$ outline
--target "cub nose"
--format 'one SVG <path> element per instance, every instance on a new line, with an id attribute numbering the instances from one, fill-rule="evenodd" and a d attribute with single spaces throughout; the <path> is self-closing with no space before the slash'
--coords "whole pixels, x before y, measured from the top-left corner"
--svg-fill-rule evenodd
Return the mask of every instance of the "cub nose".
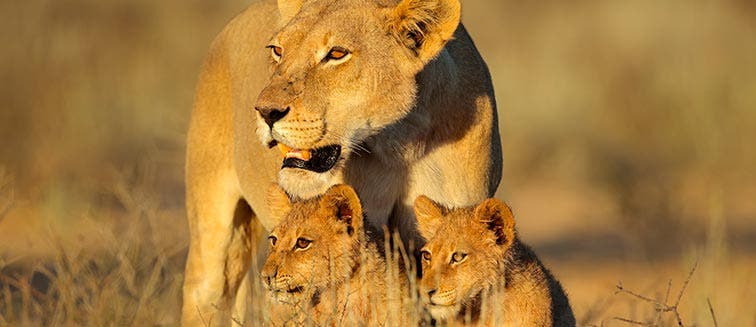
<path id="1" fill-rule="evenodd" d="M 270 286 L 272 282 L 272 280 L 276 277 L 277 273 L 277 269 L 271 269 L 272 271 L 264 269 L 260 274 L 261 279 L 262 279 L 265 284 L 265 285 Z"/>
<path id="2" fill-rule="evenodd" d="M 431 290 L 430 290 L 426 293 L 428 293 L 428 297 L 431 298 L 436 292 L 437 294 L 437 289 L 433 289 Z"/>
<path id="3" fill-rule="evenodd" d="M 285 117 L 289 113 L 290 109 L 289 107 L 283 109 L 275 107 L 254 107 L 259 112 L 261 116 L 269 127 L 272 128 L 274 123 Z"/>

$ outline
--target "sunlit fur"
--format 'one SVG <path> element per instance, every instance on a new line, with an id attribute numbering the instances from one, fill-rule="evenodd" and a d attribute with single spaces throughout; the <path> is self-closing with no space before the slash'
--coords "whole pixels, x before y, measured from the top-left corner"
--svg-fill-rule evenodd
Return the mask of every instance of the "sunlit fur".
<path id="1" fill-rule="evenodd" d="M 361 205 L 353 189 L 344 185 L 337 185 L 328 190 L 323 196 L 306 201 L 289 202 L 286 194 L 276 187 L 272 188 L 267 199 L 282 222 L 271 232 L 270 252 L 261 271 L 261 278 L 272 300 L 279 305 L 273 320 L 274 325 L 286 324 L 343 325 L 396 325 L 405 323 L 407 305 L 403 303 L 409 296 L 407 289 L 407 275 L 403 273 L 392 273 L 375 242 L 371 240 L 376 233 L 367 233 L 363 223 Z M 311 243 L 305 248 L 297 245 L 301 239 Z"/>
<path id="2" fill-rule="evenodd" d="M 493 89 L 487 67 L 460 21 L 461 9 L 459 0 L 258 0 L 227 25 L 212 44 L 201 71 L 187 139 L 186 181 L 187 212 L 191 237 L 183 290 L 182 323 L 188 326 L 228 325 L 245 316 L 244 282 L 257 242 L 248 229 L 258 223 L 269 232 L 276 223 L 264 200 L 267 186 L 274 181 L 295 199 L 315 198 L 336 184 L 349 184 L 361 195 L 367 219 L 372 226 L 393 225 L 407 243 L 417 240 L 411 202 L 423 193 L 449 206 L 471 205 L 493 195 L 501 178 L 501 151 Z M 304 169 L 282 168 L 283 156 L 277 149 L 268 148 L 276 143 L 302 149 L 341 144 L 342 156 L 331 170 L 319 173 Z M 255 108 L 289 108 L 288 113 L 269 127 Z M 326 60 L 329 51 L 336 46 L 350 52 L 340 60 Z M 279 47 L 274 54 L 269 46 Z"/>
<path id="3" fill-rule="evenodd" d="M 366 139 L 407 115 L 415 106 L 418 87 L 416 76 L 429 60 L 433 58 L 451 37 L 459 21 L 459 3 L 455 1 L 429 1 L 425 0 L 405 1 L 395 7 L 388 1 L 366 1 L 342 0 L 338 1 L 278 1 L 287 5 L 286 10 L 293 11 L 299 3 L 299 9 L 269 41 L 283 50 L 280 57 L 272 53 L 269 63 L 271 77 L 256 100 L 255 107 L 289 108 L 290 112 L 270 128 L 262 119 L 257 119 L 257 133 L 262 143 L 267 145 L 273 140 L 294 148 L 311 149 L 337 144 L 343 147 L 342 158 L 348 159 Z M 293 169 L 284 169 L 279 172 L 279 184 L 294 195 L 306 198 L 318 195 L 331 185 L 330 181 L 341 170 L 340 166 L 324 175 Z M 422 46 L 402 47 L 409 31 L 417 28 L 418 22 L 429 29 Z M 328 60 L 327 55 L 335 47 L 346 49 L 350 54 L 341 60 Z"/>
<path id="4" fill-rule="evenodd" d="M 495 199 L 486 200 L 476 207 L 449 210 L 424 197 L 419 197 L 415 204 L 419 231 L 428 241 L 423 249 L 423 275 L 420 287 L 421 296 L 427 310 L 434 319 L 452 324 L 480 326 L 575 326 L 575 321 L 567 297 L 559 283 L 541 263 L 531 249 L 519 241 L 515 231 L 514 219 L 509 208 L 503 203 Z M 462 260 L 454 261 L 455 252 Z"/>

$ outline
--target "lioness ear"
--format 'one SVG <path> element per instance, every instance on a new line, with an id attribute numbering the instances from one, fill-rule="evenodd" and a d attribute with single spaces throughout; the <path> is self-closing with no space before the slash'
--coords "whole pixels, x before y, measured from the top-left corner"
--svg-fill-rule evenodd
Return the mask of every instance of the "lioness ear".
<path id="1" fill-rule="evenodd" d="M 272 184 L 269 188 L 266 199 L 267 204 L 271 214 L 271 216 L 276 225 L 287 216 L 290 211 L 292 207 L 290 198 L 280 186 L 276 184 Z"/>
<path id="2" fill-rule="evenodd" d="M 353 188 L 347 185 L 341 184 L 331 187 L 322 197 L 320 202 L 321 210 L 323 210 L 328 214 L 333 215 L 339 222 L 344 223 L 347 227 L 347 233 L 351 236 L 356 231 L 361 231 L 363 227 L 363 217 L 362 206 L 359 198 Z"/>
<path id="3" fill-rule="evenodd" d="M 506 204 L 496 199 L 492 198 L 484 201 L 475 209 L 475 218 L 485 226 L 489 230 L 493 232 L 496 239 L 496 244 L 506 248 L 510 247 L 514 241 L 515 235 L 515 223 L 511 209 Z"/>
<path id="4" fill-rule="evenodd" d="M 418 230 L 421 236 L 427 241 L 435 235 L 440 225 L 441 219 L 443 215 L 443 210 L 441 206 L 429 198 L 423 195 L 422 195 L 416 199 L 414 203 L 414 210 L 417 221 Z"/>
<path id="5" fill-rule="evenodd" d="M 414 51 L 423 62 L 428 62 L 438 55 L 445 45 L 452 37 L 460 22 L 461 9 L 459 0 L 403 0 L 389 13 L 388 22 L 390 31 L 403 44 Z"/>
<path id="6" fill-rule="evenodd" d="M 284 23 L 288 22 L 300 11 L 303 4 L 304 0 L 278 0 L 278 4 L 279 12 L 281 17 L 281 21 Z"/>

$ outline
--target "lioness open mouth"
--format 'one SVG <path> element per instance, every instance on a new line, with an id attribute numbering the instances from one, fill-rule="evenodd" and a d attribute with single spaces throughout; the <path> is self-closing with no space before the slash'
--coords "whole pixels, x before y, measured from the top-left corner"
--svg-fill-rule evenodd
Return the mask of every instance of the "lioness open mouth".
<path id="1" fill-rule="evenodd" d="M 318 173 L 323 173 L 332 169 L 336 164 L 341 155 L 341 145 L 332 145 L 316 149 L 294 149 L 278 142 L 279 150 L 283 153 L 284 157 L 282 168 L 295 168 L 309 170 Z"/>

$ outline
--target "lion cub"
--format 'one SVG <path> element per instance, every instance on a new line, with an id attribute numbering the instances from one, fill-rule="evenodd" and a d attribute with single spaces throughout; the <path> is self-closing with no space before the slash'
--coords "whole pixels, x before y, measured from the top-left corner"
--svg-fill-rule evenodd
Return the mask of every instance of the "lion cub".
<path id="1" fill-rule="evenodd" d="M 417 217 L 419 233 L 428 241 L 421 250 L 423 274 L 420 287 L 421 297 L 426 308 L 434 319 L 452 325 L 456 324 L 480 326 L 575 326 L 575 320 L 567 297 L 560 284 L 542 264 L 530 248 L 518 240 L 514 220 L 510 207 L 495 199 L 487 199 L 476 207 L 448 210 L 422 195 L 415 202 L 414 209 Z"/>
<path id="2" fill-rule="evenodd" d="M 320 326 L 343 325 L 404 325 L 404 300 L 409 297 L 407 275 L 397 270 L 389 268 L 376 242 L 370 241 L 377 233 L 369 232 L 364 224 L 362 207 L 358 196 L 350 186 L 337 185 L 332 187 L 322 196 L 308 200 L 291 202 L 285 192 L 276 186 L 271 188 L 268 195 L 268 204 L 279 223 L 270 234 L 270 252 L 261 271 L 261 279 L 275 305 L 272 319 L 278 325 L 316 325 Z"/>

